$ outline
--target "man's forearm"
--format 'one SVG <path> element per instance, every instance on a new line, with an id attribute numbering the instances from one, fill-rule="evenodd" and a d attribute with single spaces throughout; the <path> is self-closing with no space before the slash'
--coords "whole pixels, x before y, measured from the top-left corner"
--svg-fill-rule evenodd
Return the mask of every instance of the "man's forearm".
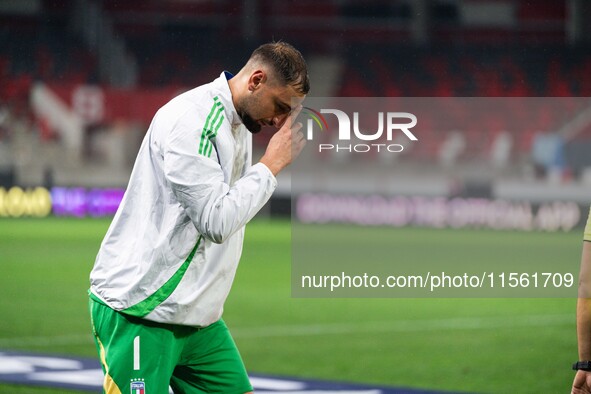
<path id="1" fill-rule="evenodd" d="M 591 361 L 591 242 L 585 241 L 583 244 L 581 259 L 579 279 L 579 290 L 577 304 L 577 332 L 578 344 L 579 360 L 584 361 Z"/>
<path id="2" fill-rule="evenodd" d="M 584 361 L 591 361 L 591 298 L 579 298 L 577 302 L 577 330 L 578 346 L 579 360 Z"/>

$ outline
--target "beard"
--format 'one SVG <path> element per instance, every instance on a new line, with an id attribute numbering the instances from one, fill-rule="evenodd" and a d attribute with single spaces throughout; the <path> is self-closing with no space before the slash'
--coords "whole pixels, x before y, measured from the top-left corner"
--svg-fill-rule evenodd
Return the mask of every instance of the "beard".
<path id="1" fill-rule="evenodd" d="M 256 121 L 244 110 L 237 110 L 237 112 L 242 121 L 244 125 L 251 133 L 255 134 L 260 132 L 262 128 L 262 126 Z"/>

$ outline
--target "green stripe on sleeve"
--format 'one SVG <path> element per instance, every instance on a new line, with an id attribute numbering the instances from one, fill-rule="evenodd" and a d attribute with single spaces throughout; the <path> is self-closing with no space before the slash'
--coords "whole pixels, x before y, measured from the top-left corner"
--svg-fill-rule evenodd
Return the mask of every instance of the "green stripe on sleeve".
<path id="1" fill-rule="evenodd" d="M 210 157 L 211 156 L 213 144 L 212 144 L 211 140 L 215 138 L 216 137 L 220 127 L 223 122 L 224 118 L 222 115 L 218 122 L 214 128 L 214 131 L 211 137 L 209 137 L 209 143 L 206 150 L 204 154 L 208 157 Z"/>
<path id="2" fill-rule="evenodd" d="M 189 266 L 198 248 L 203 237 L 200 235 L 195 246 L 194 247 L 187 258 L 181 266 L 172 276 L 168 281 L 151 295 L 142 301 L 121 311 L 126 314 L 139 317 L 143 317 L 147 315 L 171 295 L 180 282 Z"/>
<path id="3" fill-rule="evenodd" d="M 215 127 L 211 127 L 211 125 L 215 125 L 218 120 L 218 119 L 223 112 L 224 108 L 222 106 L 217 112 L 215 116 L 212 120 L 208 128 L 206 135 L 207 139 L 205 142 L 203 149 L 200 153 L 208 157 L 211 155 L 207 154 L 208 151 L 211 144 L 211 140 L 215 135 Z M 221 119 L 223 120 L 224 116 L 222 114 Z"/>
<path id="4" fill-rule="evenodd" d="M 211 119 L 212 117 L 216 112 L 217 108 L 217 104 L 214 104 L 206 120 L 205 124 L 203 128 L 201 137 L 200 142 L 199 153 L 201 154 L 204 148 L 204 144 L 206 143 L 207 133 L 209 132 Z"/>
<path id="5" fill-rule="evenodd" d="M 203 155 L 206 150 L 208 139 L 212 132 L 211 125 L 215 123 L 219 115 L 224 109 L 222 105 L 217 96 L 214 96 L 214 103 L 206 119 L 205 125 L 203 126 L 198 153 Z"/>

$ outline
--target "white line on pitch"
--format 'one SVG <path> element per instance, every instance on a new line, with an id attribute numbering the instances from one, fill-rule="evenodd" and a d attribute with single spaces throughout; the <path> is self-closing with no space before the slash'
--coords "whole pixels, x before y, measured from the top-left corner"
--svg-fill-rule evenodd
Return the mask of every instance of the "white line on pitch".
<path id="1" fill-rule="evenodd" d="M 386 333 L 419 332 L 449 330 L 475 330 L 498 329 L 510 329 L 523 327 L 550 326 L 566 326 L 575 324 L 574 314 L 561 314 L 559 315 L 530 315 L 486 317 L 466 317 L 443 319 L 386 321 L 350 323 L 332 323 L 304 325 L 289 325 L 231 328 L 232 335 L 237 338 L 258 338 L 350 334 L 359 333 Z M 60 345 L 72 345 L 89 344 L 93 342 L 91 335 L 74 334 L 74 335 L 27 337 L 0 338 L 0 348 L 23 347 L 21 346 L 42 347 Z"/>
<path id="2" fill-rule="evenodd" d="M 36 336 L 24 337 L 4 338 L 0 338 L 0 348 L 6 348 L 28 346 L 37 347 L 54 346 L 71 345 L 90 344 L 94 342 L 91 333 L 87 334 L 78 334 L 55 336 Z"/>
<path id="3" fill-rule="evenodd" d="M 449 330 L 508 329 L 523 327 L 542 326 L 550 326 L 575 325 L 574 314 L 562 314 L 560 315 L 534 315 L 462 318 L 419 320 L 406 320 L 386 322 L 360 322 L 355 324 L 347 323 L 336 323 L 305 325 L 291 325 L 239 328 L 231 329 L 233 336 L 239 338 L 285 337 L 296 336 L 330 335 L 360 333 L 386 333 L 417 332 Z"/>

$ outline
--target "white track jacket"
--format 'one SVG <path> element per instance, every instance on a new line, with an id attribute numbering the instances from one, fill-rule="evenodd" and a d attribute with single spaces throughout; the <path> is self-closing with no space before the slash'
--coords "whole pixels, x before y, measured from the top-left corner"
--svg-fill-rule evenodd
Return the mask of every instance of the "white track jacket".
<path id="1" fill-rule="evenodd" d="M 228 82 L 231 75 L 225 72 L 212 82 L 175 97 L 156 113 L 140 148 L 124 198 L 102 243 L 90 276 L 92 298 L 118 311 L 158 322 L 205 327 L 219 320 L 241 256 L 245 225 L 267 202 L 277 185 L 275 177 L 264 164 L 251 165 L 252 141 L 250 132 L 243 126 L 233 104 Z"/>

